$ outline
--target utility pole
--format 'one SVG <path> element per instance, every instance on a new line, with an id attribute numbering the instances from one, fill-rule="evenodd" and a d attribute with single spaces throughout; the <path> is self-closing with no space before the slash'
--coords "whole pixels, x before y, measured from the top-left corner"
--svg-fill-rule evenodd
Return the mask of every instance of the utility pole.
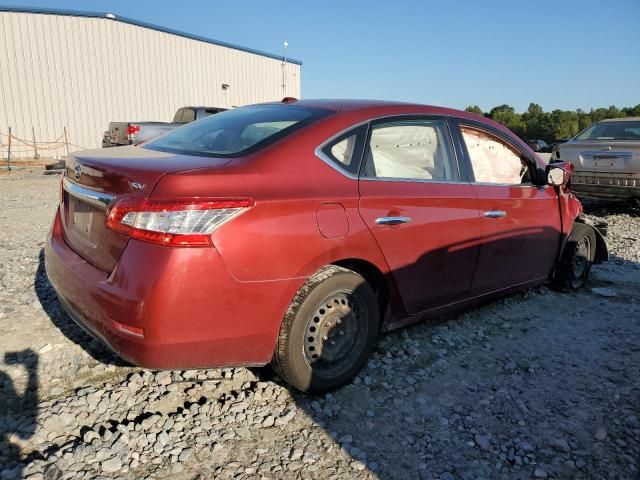
<path id="1" fill-rule="evenodd" d="M 287 54 L 288 42 L 284 40 L 283 47 L 283 51 L 282 72 L 282 92 L 283 98 L 286 97 L 286 74 Z"/>

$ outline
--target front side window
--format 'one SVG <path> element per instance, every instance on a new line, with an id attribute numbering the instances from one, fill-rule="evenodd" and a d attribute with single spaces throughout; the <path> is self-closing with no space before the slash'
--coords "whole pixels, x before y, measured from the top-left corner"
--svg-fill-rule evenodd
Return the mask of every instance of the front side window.
<path id="1" fill-rule="evenodd" d="M 410 120 L 374 125 L 371 133 L 364 173 L 365 177 L 395 179 L 410 179 L 430 181 L 457 181 L 458 173 L 449 138 L 447 125 L 445 121 L 437 120 Z"/>
<path id="2" fill-rule="evenodd" d="M 266 104 L 243 107 L 222 112 L 188 124 L 170 132 L 147 144 L 143 148 L 171 153 L 201 156 L 236 157 L 252 153 L 320 119 L 332 114 L 330 110 L 292 105 L 274 104 Z"/>
<path id="3" fill-rule="evenodd" d="M 523 159 L 519 153 L 498 137 L 482 130 L 462 126 L 461 131 L 469 156 L 476 182 L 487 183 L 507 184 L 511 185 L 531 183 L 531 177 L 527 161 Z"/>

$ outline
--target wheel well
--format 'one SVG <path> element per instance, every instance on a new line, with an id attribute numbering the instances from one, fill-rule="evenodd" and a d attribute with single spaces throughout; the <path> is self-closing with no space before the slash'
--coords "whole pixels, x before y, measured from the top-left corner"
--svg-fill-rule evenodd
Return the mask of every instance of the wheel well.
<path id="1" fill-rule="evenodd" d="M 583 218 L 578 218 L 574 223 L 579 223 L 587 226 L 591 228 L 594 232 L 596 239 L 596 250 L 595 254 L 594 263 L 599 264 L 607 262 L 609 258 L 609 254 L 607 245 L 603 235 L 601 232 L 593 222 L 587 221 Z M 573 227 L 568 237 L 569 239 L 574 232 Z M 605 232 L 606 230 L 606 224 L 605 226 Z"/>
<path id="2" fill-rule="evenodd" d="M 376 293 L 380 310 L 381 320 L 380 325 L 383 326 L 386 311 L 389 300 L 389 287 L 384 275 L 375 265 L 367 261 L 359 259 L 345 259 L 333 263 L 333 264 L 353 271 L 359 274 L 369 283 Z"/>

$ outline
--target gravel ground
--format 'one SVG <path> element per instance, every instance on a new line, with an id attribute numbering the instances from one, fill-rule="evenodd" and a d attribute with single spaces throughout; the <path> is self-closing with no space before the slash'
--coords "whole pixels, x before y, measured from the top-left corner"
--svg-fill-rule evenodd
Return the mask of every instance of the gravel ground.
<path id="1" fill-rule="evenodd" d="M 58 179 L 25 169 L 0 176 L 0 425 L 0 477 L 5 478 L 208 478 L 346 478 L 421 479 L 638 478 L 640 455 L 640 210 L 591 206 L 589 216 L 608 223 L 608 241 L 612 255 L 610 263 L 594 267 L 588 288 L 576 294 L 562 294 L 540 287 L 436 324 L 423 324 L 382 338 L 369 364 L 350 386 L 319 398 L 290 391 L 266 369 L 236 369 L 157 372 L 127 366 L 85 335 L 63 314 L 43 272 L 41 250 L 58 197 Z"/>

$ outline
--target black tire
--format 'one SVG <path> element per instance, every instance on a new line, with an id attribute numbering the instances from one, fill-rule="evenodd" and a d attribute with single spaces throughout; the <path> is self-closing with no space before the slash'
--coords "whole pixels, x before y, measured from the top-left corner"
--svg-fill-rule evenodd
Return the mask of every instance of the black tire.
<path id="1" fill-rule="evenodd" d="M 585 284 L 595 257 L 596 251 L 596 235 L 592 228 L 588 225 L 576 222 L 566 243 L 562 256 L 557 266 L 554 277 L 553 283 L 555 287 L 563 291 L 574 291 L 582 288 Z"/>
<path id="2" fill-rule="evenodd" d="M 374 291 L 362 276 L 348 269 L 331 265 L 320 270 L 309 279 L 297 293 L 288 309 L 281 326 L 272 362 L 275 372 L 285 381 L 303 392 L 322 393 L 336 389 L 351 381 L 367 361 L 378 337 L 380 320 L 379 306 Z"/>

